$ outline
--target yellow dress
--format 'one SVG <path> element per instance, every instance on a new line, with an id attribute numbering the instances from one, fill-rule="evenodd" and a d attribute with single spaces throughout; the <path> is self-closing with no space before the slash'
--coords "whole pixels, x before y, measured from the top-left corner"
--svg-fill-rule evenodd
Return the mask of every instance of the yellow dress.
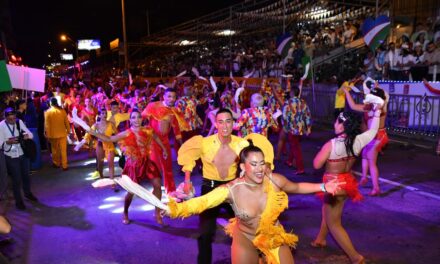
<path id="1" fill-rule="evenodd" d="M 114 142 L 106 142 L 99 141 L 93 138 L 89 133 L 86 133 L 85 137 L 86 142 L 90 142 L 93 141 L 93 145 L 96 150 L 98 143 L 99 142 L 103 143 L 102 144 L 103 149 L 105 153 L 105 157 L 108 157 L 108 153 L 115 152 L 115 147 L 113 143 Z M 115 134 L 116 130 L 115 126 L 112 122 L 108 122 L 106 128 L 106 129 L 103 134 L 109 137 Z M 91 128 L 92 131 L 96 130 L 96 125 L 94 124 Z"/>
<path id="2" fill-rule="evenodd" d="M 267 201 L 266 206 L 262 214 L 256 230 L 255 236 L 252 241 L 254 246 L 265 255 L 267 263 L 272 264 L 276 264 L 280 263 L 278 251 L 281 246 L 286 245 L 290 247 L 295 247 L 298 240 L 298 238 L 295 234 L 286 232 L 283 227 L 278 221 L 278 217 L 284 210 L 288 208 L 288 197 L 286 193 L 282 191 L 276 191 L 271 183 L 269 179 L 265 179 L 263 184 L 267 195 Z M 181 203 L 177 203 L 171 197 L 168 205 L 170 209 L 170 217 L 175 218 L 179 217 L 183 218 L 200 213 L 210 208 L 216 207 L 227 200 L 229 193 L 229 189 L 223 185 L 204 195 Z M 233 237 L 233 231 L 237 224 L 237 219 L 233 218 L 225 229 L 226 233 Z"/>

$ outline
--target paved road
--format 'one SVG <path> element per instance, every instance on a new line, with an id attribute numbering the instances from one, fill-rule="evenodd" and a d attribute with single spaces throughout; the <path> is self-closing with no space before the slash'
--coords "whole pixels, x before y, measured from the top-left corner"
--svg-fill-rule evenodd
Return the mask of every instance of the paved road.
<path id="1" fill-rule="evenodd" d="M 136 198 L 131 208 L 130 217 L 134 222 L 127 226 L 121 224 L 123 191 L 116 193 L 109 189 L 93 189 L 88 174 L 94 170 L 93 160 L 88 158 L 86 152 L 78 154 L 71 154 L 70 171 L 64 172 L 46 166 L 33 176 L 34 193 L 41 199 L 39 204 L 27 203 L 27 211 L 16 211 L 12 200 L 2 202 L 14 227 L 11 236 L 13 243 L 0 246 L 0 250 L 11 263 L 195 263 L 196 256 L 197 216 L 182 220 L 166 220 L 170 227 L 162 228 L 156 225 L 153 216 L 153 208 Z M 363 202 L 355 204 L 348 202 L 344 214 L 343 222 L 356 247 L 367 259 L 367 263 L 438 263 L 440 256 L 440 158 L 424 149 L 408 148 L 392 142 L 379 162 L 384 194 L 380 197 L 366 197 Z M 326 249 L 311 248 L 309 244 L 318 231 L 320 220 L 320 201 L 313 195 L 290 195 L 289 209 L 280 218 L 286 230 L 292 230 L 301 238 L 294 255 L 297 263 L 349 263 L 348 259 L 330 237 Z M 302 142 L 308 175 L 293 177 L 292 170 L 281 163 L 276 165 L 276 170 L 293 180 L 319 182 L 322 173 L 311 169 L 312 158 L 326 139 L 331 137 L 330 132 L 318 131 Z M 230 240 L 221 230 L 220 225 L 214 246 L 214 263 L 230 263 Z M 200 183 L 201 175 L 194 175 L 193 179 L 198 190 Z M 178 172 L 179 168 L 175 165 L 176 181 L 181 182 L 183 178 Z M 370 190 L 371 186 L 360 189 L 365 195 Z M 354 169 L 360 171 L 359 165 Z"/>

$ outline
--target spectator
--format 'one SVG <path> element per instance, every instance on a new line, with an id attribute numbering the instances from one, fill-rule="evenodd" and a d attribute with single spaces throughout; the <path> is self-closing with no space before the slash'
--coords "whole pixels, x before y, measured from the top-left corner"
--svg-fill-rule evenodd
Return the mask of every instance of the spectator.
<path id="1" fill-rule="evenodd" d="M 414 61 L 414 65 L 412 65 L 410 70 L 413 81 L 421 81 L 425 78 L 427 77 L 428 70 L 428 66 L 425 65 L 424 60 L 424 53 L 422 45 L 420 42 L 416 42 L 414 48 L 414 52 L 413 57 Z"/>
<path id="2" fill-rule="evenodd" d="M 436 46 L 434 42 L 430 42 L 428 45 L 427 50 L 424 56 L 425 61 L 425 65 L 429 66 L 428 75 L 429 80 L 439 80 L 439 75 L 440 77 L 439 71 L 440 71 L 439 67 L 440 61 L 440 51 Z M 436 76 L 433 76 L 435 72 Z"/>
<path id="3" fill-rule="evenodd" d="M 21 189 L 22 188 L 24 192 L 24 196 L 31 201 L 37 202 L 39 200 L 31 193 L 31 184 L 29 175 L 30 165 L 29 159 L 25 156 L 20 143 L 20 138 L 28 139 L 32 139 L 33 135 L 22 121 L 16 118 L 16 113 L 12 108 L 7 108 L 4 112 L 5 118 L 6 119 L 0 122 L 0 145 L 5 157 L 7 171 L 12 180 L 13 193 L 16 204 L 16 208 L 20 210 L 25 210 L 26 208 L 22 198 Z"/>

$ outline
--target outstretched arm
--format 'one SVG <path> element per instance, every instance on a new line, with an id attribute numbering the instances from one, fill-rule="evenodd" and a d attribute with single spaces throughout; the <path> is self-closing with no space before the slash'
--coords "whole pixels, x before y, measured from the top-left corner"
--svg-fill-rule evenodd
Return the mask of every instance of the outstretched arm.
<path id="1" fill-rule="evenodd" d="M 165 212 L 167 214 L 172 218 L 177 218 L 179 217 L 184 218 L 188 217 L 192 215 L 199 214 L 206 210 L 214 207 L 219 205 L 227 200 L 229 195 L 229 189 L 223 185 L 216 188 L 210 192 L 202 196 L 195 198 L 191 199 L 181 203 L 177 203 L 177 202 L 171 198 L 169 204 L 168 202 L 169 211 Z"/>
<path id="2" fill-rule="evenodd" d="M 337 179 L 324 183 L 305 183 L 307 182 L 296 183 L 289 180 L 283 176 L 279 174 L 273 173 L 273 180 L 279 188 L 283 191 L 287 193 L 303 194 L 314 193 L 322 191 L 332 193 L 330 194 L 334 194 L 341 188 L 338 186 L 345 184 L 345 182 L 337 182 Z"/>
<path id="3" fill-rule="evenodd" d="M 116 142 L 121 140 L 127 137 L 129 132 L 129 130 L 126 130 L 122 132 L 112 136 L 108 136 L 104 135 L 92 130 L 90 130 L 89 133 L 94 136 L 100 139 L 104 142 Z"/>

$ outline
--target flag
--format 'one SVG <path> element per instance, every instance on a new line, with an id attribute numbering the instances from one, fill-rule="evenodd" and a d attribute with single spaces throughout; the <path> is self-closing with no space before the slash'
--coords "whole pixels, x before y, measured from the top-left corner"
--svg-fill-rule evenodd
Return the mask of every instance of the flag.
<path id="1" fill-rule="evenodd" d="M 362 26 L 362 31 L 366 45 L 369 46 L 372 51 L 375 51 L 383 42 L 390 33 L 390 21 L 389 17 L 383 15 L 378 17 L 374 20 L 371 18 L 367 18 Z"/>
<path id="2" fill-rule="evenodd" d="M 303 56 L 301 59 L 301 63 L 304 70 L 306 72 L 307 66 L 308 63 L 309 65 L 307 75 L 305 75 L 307 73 L 305 72 L 304 71 L 304 76 L 303 75 L 302 79 L 310 79 L 312 78 L 311 65 L 311 58 L 308 56 Z"/>
<path id="3" fill-rule="evenodd" d="M 6 62 L 4 61 L 0 61 L 0 92 L 5 92 L 10 91 L 12 90 L 12 86 L 8 71 L 6 66 Z"/>
<path id="4" fill-rule="evenodd" d="M 277 40 L 276 45 L 277 43 L 277 50 L 278 54 L 280 54 L 283 59 L 286 57 L 291 46 L 292 40 L 292 35 L 288 33 L 278 37 Z"/>

